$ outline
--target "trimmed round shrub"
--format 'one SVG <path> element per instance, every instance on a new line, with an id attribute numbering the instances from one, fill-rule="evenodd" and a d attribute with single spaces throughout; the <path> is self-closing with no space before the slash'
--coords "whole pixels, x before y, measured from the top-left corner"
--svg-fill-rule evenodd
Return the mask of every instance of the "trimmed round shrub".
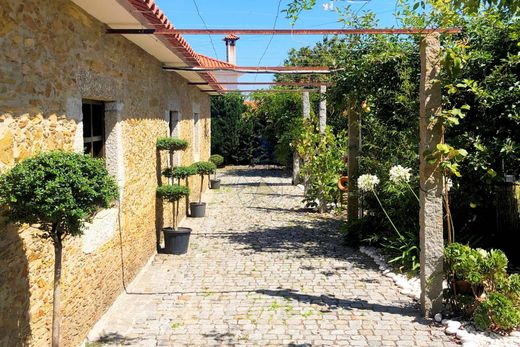
<path id="1" fill-rule="evenodd" d="M 0 177 L 0 204 L 5 204 L 9 210 L 10 221 L 33 224 L 40 224 L 40 228 L 50 234 L 53 225 L 57 227 L 55 231 L 63 235 L 69 234 L 74 236 L 82 234 L 81 228 L 84 221 L 88 221 L 99 208 L 108 208 L 118 196 L 118 188 L 116 182 L 107 171 L 104 161 L 82 154 L 67 152 L 48 152 L 22 161 L 5 174 Z"/>
<path id="2" fill-rule="evenodd" d="M 156 146 L 157 150 L 167 150 L 172 151 L 185 150 L 188 146 L 188 142 L 184 140 L 176 138 L 170 137 L 162 137 L 157 139 Z"/>
<path id="3" fill-rule="evenodd" d="M 183 179 L 193 175 L 197 174 L 197 171 L 195 167 L 191 166 L 181 166 L 173 168 L 168 168 L 163 171 L 163 175 L 166 177 L 170 177 L 178 179 Z"/>
<path id="4" fill-rule="evenodd" d="M 218 167 L 220 167 L 224 162 L 224 157 L 218 154 L 215 154 L 210 156 L 209 161 L 213 163 Z"/>
<path id="5" fill-rule="evenodd" d="M 208 175 L 214 173 L 216 169 L 216 165 L 214 163 L 210 162 L 201 161 L 193 164 L 192 164 L 198 174 L 202 176 L 204 175 Z"/>
<path id="6" fill-rule="evenodd" d="M 184 197 L 189 195 L 190 191 L 188 187 L 183 186 L 175 184 L 171 185 L 168 185 L 157 187 L 157 196 L 169 202 L 176 202 Z"/>

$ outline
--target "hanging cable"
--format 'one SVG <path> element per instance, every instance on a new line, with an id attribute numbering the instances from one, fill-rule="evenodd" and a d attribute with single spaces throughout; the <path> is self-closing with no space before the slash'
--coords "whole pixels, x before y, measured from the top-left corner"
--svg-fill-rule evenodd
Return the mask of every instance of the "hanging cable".
<path id="1" fill-rule="evenodd" d="M 196 9 L 196 11 L 203 24 L 205 27 L 205 29 L 208 29 L 208 27 L 200 12 L 199 8 L 197 4 L 196 0 L 192 0 L 194 5 Z M 218 54 L 215 47 L 214 43 L 212 39 L 211 34 L 208 34 L 211 44 L 212 47 L 216 58 L 219 59 Z"/>
<path id="2" fill-rule="evenodd" d="M 260 66 L 263 59 L 269 48 L 274 36 L 274 32 L 271 36 L 269 41 L 260 59 L 259 58 L 258 66 Z M 275 30 L 277 25 L 277 22 L 279 17 L 281 5 L 282 0 L 279 0 L 279 2 L 277 8 L 276 14 L 273 26 L 273 30 Z"/>

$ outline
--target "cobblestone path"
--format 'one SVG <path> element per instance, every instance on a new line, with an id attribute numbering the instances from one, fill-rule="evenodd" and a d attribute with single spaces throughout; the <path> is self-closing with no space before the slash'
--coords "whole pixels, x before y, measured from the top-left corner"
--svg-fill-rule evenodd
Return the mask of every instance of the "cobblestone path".
<path id="1" fill-rule="evenodd" d="M 129 293 L 120 297 L 91 333 L 90 338 L 97 338 L 100 345 L 169 346 L 448 346 L 456 345 L 440 328 L 421 318 L 415 304 L 401 294 L 391 280 L 383 276 L 371 260 L 355 250 L 342 246 L 336 230 L 338 222 L 301 209 L 302 189 L 290 185 L 290 179 L 277 170 L 241 168 L 237 167 L 222 172 L 222 189 L 207 194 L 205 200 L 209 201 L 206 219 L 187 219 L 184 224 L 193 228 L 188 255 L 179 256 L 158 254 L 130 286 Z"/>

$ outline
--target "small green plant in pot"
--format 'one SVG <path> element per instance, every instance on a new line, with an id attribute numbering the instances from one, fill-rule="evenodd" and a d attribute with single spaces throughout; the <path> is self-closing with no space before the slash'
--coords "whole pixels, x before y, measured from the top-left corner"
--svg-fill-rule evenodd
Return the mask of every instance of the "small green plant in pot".
<path id="1" fill-rule="evenodd" d="M 223 163 L 224 162 L 224 158 L 220 155 L 216 154 L 210 156 L 209 161 L 215 164 L 216 168 L 220 167 Z M 213 179 L 210 178 L 210 189 L 219 189 L 220 187 L 220 179 L 217 179 L 217 169 L 215 169 Z"/>
<path id="2" fill-rule="evenodd" d="M 191 217 L 204 217 L 205 215 L 206 203 L 202 202 L 202 195 L 204 184 L 204 177 L 211 174 L 215 172 L 216 168 L 215 164 L 211 162 L 206 162 L 202 161 L 193 164 L 193 166 L 196 170 L 197 174 L 201 177 L 199 196 L 198 202 L 194 202 L 190 203 Z"/>
<path id="3" fill-rule="evenodd" d="M 172 227 L 163 228 L 165 247 L 164 251 L 169 254 L 183 254 L 187 252 L 189 241 L 189 237 L 191 233 L 192 229 L 177 226 L 179 218 L 179 201 L 190 194 L 189 188 L 187 187 L 175 184 L 174 184 L 157 187 L 157 196 L 168 202 L 172 203 Z"/>
<path id="4" fill-rule="evenodd" d="M 108 208 L 118 196 L 118 188 L 116 182 L 108 173 L 103 161 L 81 154 L 65 152 L 51 152 L 41 154 L 18 163 L 15 167 L 0 177 L 0 205 L 6 206 L 10 221 L 18 223 L 26 223 L 37 227 L 34 231 L 44 239 L 53 243 L 55 256 L 54 269 L 53 313 L 52 326 L 52 347 L 60 346 L 61 298 L 61 282 L 63 242 L 65 238 L 83 235 L 83 223 L 89 221 L 100 208 Z"/>

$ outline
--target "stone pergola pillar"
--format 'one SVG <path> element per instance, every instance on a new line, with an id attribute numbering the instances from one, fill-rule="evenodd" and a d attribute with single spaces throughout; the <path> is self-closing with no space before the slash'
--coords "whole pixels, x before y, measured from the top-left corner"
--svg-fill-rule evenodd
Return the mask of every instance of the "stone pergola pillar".
<path id="1" fill-rule="evenodd" d="M 437 144 L 441 142 L 443 134 L 443 126 L 437 117 L 441 114 L 440 56 L 440 48 L 439 33 L 433 33 L 423 37 L 420 46 L 421 72 L 420 91 L 420 145 L 419 149 L 420 163 L 420 241 L 421 253 L 420 257 L 421 269 L 420 273 L 421 289 L 421 307 L 424 315 L 428 317 L 442 311 L 443 254 L 444 241 L 443 236 L 442 173 L 437 164 L 431 165 L 426 161 L 424 153 L 429 150 L 435 151 Z"/>
<path id="2" fill-rule="evenodd" d="M 320 86 L 320 93 L 319 114 L 319 129 L 321 134 L 324 134 L 325 132 L 326 125 L 327 121 L 326 110 L 326 87 L 327 86 L 324 85 Z"/>
<path id="3" fill-rule="evenodd" d="M 300 166 L 301 158 L 297 153 L 296 150 L 293 154 L 293 170 L 292 179 L 293 185 L 297 185 L 297 184 L 301 183 L 299 178 L 300 174 Z M 309 119 L 310 117 L 310 101 L 309 92 L 304 92 L 302 93 L 303 111 L 303 116 L 304 120 Z M 304 182 L 305 186 L 307 181 L 305 178 Z"/>
<path id="4" fill-rule="evenodd" d="M 357 179 L 359 175 L 359 166 L 358 159 L 360 152 L 360 117 L 354 106 L 351 105 L 348 111 L 348 175 L 350 184 L 349 185 L 347 211 L 347 217 L 349 221 L 358 219 L 359 215 L 359 200 L 357 184 Z"/>
<path id="5" fill-rule="evenodd" d="M 293 168 L 292 181 L 293 185 L 297 185 L 301 183 L 300 180 L 300 165 L 301 159 L 297 152 L 295 151 L 294 150 L 293 157 Z M 309 92 L 303 92 L 302 94 L 303 106 L 303 118 L 306 119 L 310 118 L 310 103 Z"/>

